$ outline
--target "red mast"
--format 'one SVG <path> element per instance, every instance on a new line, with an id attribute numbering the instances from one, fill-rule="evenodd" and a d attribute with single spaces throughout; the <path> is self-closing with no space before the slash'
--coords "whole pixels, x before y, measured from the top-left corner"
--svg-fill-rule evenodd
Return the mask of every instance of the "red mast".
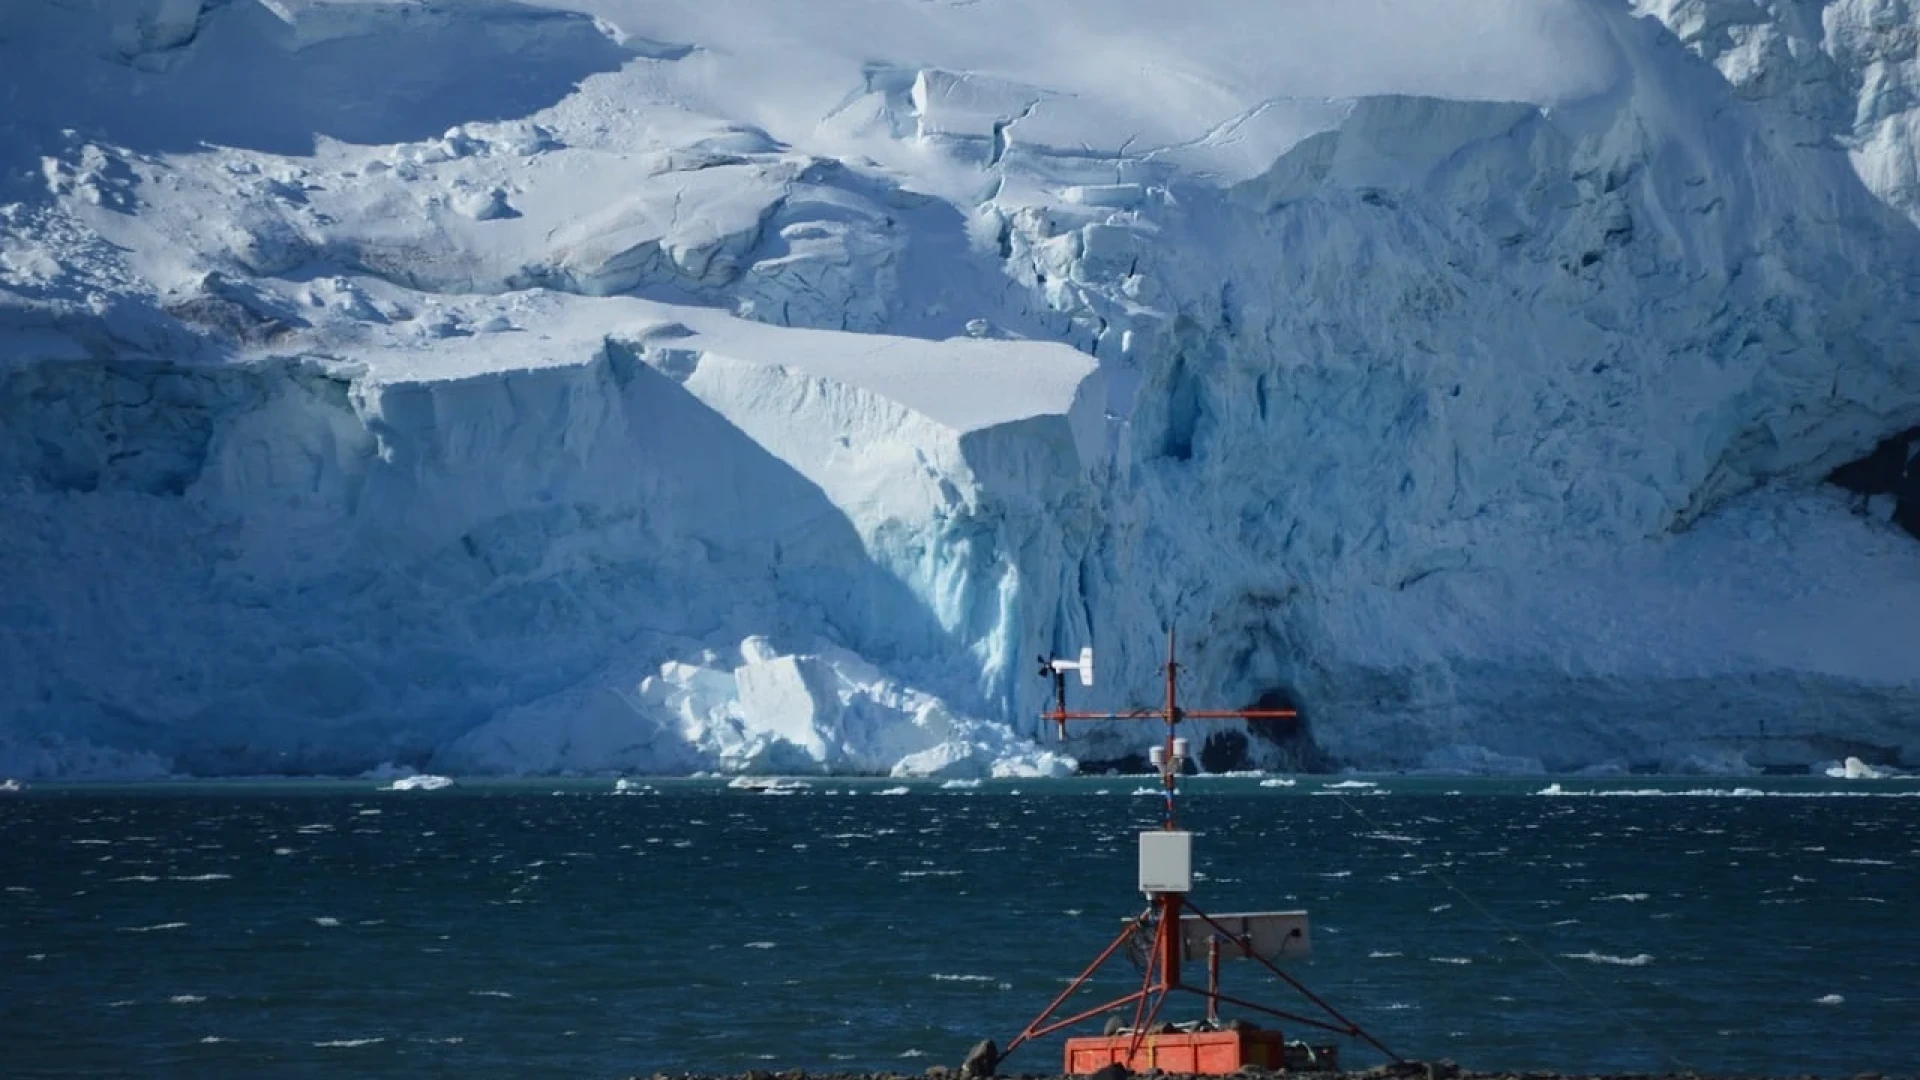
<path id="1" fill-rule="evenodd" d="M 1328 1032 L 1362 1039 L 1397 1062 L 1399 1057 L 1272 962 L 1277 955 L 1298 956 L 1306 952 L 1306 913 L 1267 912 L 1211 917 L 1188 901 L 1191 881 L 1191 834 L 1179 830 L 1177 819 L 1178 776 L 1188 756 L 1188 740 L 1177 736 L 1178 724 L 1190 719 L 1282 720 L 1298 717 L 1294 709 L 1186 710 L 1179 704 L 1175 633 L 1170 631 L 1164 672 L 1166 701 L 1159 712 L 1070 711 L 1066 705 L 1066 671 L 1077 671 L 1083 686 L 1093 685 L 1092 649 L 1082 649 L 1078 661 L 1042 660 L 1042 672 L 1055 680 L 1055 707 L 1042 718 L 1054 721 L 1063 740 L 1068 721 L 1161 720 L 1165 725 L 1164 739 L 1149 756 L 1161 775 L 1165 801 L 1162 828 L 1140 834 L 1140 884 L 1150 903 L 1077 978 L 1010 1042 L 1000 1060 L 1025 1043 L 1132 1004 L 1132 1024 L 1103 1037 L 1070 1039 L 1066 1051 L 1066 1074 L 1085 1074 L 1116 1062 L 1135 1072 L 1157 1067 L 1173 1073 L 1231 1073 L 1243 1067 L 1338 1067 L 1333 1047 L 1300 1048 L 1311 1061 L 1292 1062 L 1279 1032 L 1254 1029 L 1214 1030 L 1221 1001 Z M 1297 1015 L 1218 993 L 1218 961 L 1223 954 L 1255 959 L 1317 1007 L 1323 1019 Z M 1140 989 L 1058 1020 L 1055 1015 L 1124 944 L 1152 935 Z M 1197 994 L 1207 999 L 1207 1021 L 1189 1031 L 1154 1031 L 1165 1000 L 1176 990 Z M 1201 945 L 1210 962 L 1208 984 L 1204 992 L 1183 982 L 1182 960 Z"/>

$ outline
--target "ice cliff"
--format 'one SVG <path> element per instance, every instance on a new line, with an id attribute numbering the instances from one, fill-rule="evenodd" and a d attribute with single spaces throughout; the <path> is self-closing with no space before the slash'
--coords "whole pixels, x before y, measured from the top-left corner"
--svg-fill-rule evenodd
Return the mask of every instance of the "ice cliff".
<path id="1" fill-rule="evenodd" d="M 1221 705 L 1292 701 L 1306 721 L 1270 736 L 1199 732 L 1214 763 L 1453 769 L 1748 769 L 1839 760 L 1920 766 L 1920 19 L 1906 2 L 1435 0 L 1252 2 L 826 0 L 725 5 L 629 0 L 23 0 L 0 13 L 0 774 L 34 777 L 287 772 L 841 771 L 1042 775 L 1136 751 L 1141 732 L 1097 727 L 1063 747 L 1040 741 L 1035 654 L 1096 646 L 1103 677 L 1085 705 L 1149 701 L 1168 626 L 1182 631 L 1189 693 Z"/>

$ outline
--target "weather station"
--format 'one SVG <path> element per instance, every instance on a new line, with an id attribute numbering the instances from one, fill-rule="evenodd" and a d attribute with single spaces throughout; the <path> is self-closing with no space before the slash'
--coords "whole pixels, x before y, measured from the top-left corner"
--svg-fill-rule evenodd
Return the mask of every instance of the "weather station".
<path id="1" fill-rule="evenodd" d="M 1180 705 L 1174 635 L 1169 632 L 1164 706 L 1126 712 L 1069 710 L 1067 700 L 1068 673 L 1074 673 L 1083 687 L 1094 686 L 1093 650 L 1084 647 L 1076 660 L 1042 658 L 1041 674 L 1054 682 L 1054 708 L 1042 716 L 1054 722 L 1063 740 L 1069 721 L 1159 720 L 1165 724 L 1164 738 L 1148 752 L 1165 792 L 1162 824 L 1138 834 L 1138 887 L 1148 900 L 1146 908 L 1128 921 L 1118 936 L 997 1055 L 987 1043 L 970 1073 L 987 1073 L 1025 1044 L 1106 1015 L 1105 1032 L 1065 1040 L 1064 1073 L 1084 1076 L 1116 1065 L 1132 1073 L 1155 1069 L 1177 1074 L 1229 1074 L 1245 1068 L 1336 1070 L 1339 1066 L 1338 1045 L 1289 1041 L 1280 1029 L 1240 1019 L 1221 1022 L 1221 1004 L 1312 1030 L 1361 1040 L 1397 1062 L 1400 1057 L 1279 966 L 1310 955 L 1309 919 L 1305 911 L 1264 911 L 1212 915 L 1192 902 L 1194 834 L 1179 827 L 1177 815 L 1179 777 L 1189 757 L 1189 741 L 1178 733 L 1182 721 L 1211 719 L 1280 720 L 1298 717 L 1293 709 L 1192 710 Z M 1311 1010 L 1286 1011 L 1221 991 L 1221 961 L 1248 960 L 1264 968 L 1305 1001 Z M 1084 1008 L 1068 1008 L 1105 964 L 1125 951 L 1144 971 L 1138 989 Z M 1164 1007 L 1176 993 L 1201 998 L 1205 1013 L 1189 1021 L 1163 1018 Z M 1205 986 L 1189 984 L 1184 971 L 1204 962 Z"/>

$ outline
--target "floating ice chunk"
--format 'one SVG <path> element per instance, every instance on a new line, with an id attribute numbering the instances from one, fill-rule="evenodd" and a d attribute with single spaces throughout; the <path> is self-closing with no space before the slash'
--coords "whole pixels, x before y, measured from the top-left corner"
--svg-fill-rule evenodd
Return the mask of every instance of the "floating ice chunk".
<path id="1" fill-rule="evenodd" d="M 1288 788 L 1296 786 L 1297 782 L 1294 778 L 1286 777 L 1276 777 L 1267 779 L 1261 781 L 1259 786 L 1266 788 Z"/>
<path id="2" fill-rule="evenodd" d="M 1854 780 L 1867 779 L 1883 779 L 1889 777 L 1889 773 L 1866 763 L 1857 757 L 1848 756 L 1841 765 L 1829 767 L 1824 772 L 1830 778 Z"/>
<path id="3" fill-rule="evenodd" d="M 731 780 L 726 787 L 732 789 L 771 793 L 793 792 L 810 789 L 813 785 L 803 780 L 781 777 L 767 777 L 739 776 Z"/>
<path id="4" fill-rule="evenodd" d="M 441 790 L 454 785 L 455 781 L 450 777 L 428 774 L 398 778 L 382 790 L 410 791 L 417 790 L 426 791 Z"/>
<path id="5" fill-rule="evenodd" d="M 896 786 L 876 791 L 875 795 L 894 796 L 900 796 L 909 794 L 910 789 L 905 786 Z"/>
<path id="6" fill-rule="evenodd" d="M 1845 999 L 1842 995 L 1835 993 L 1829 993 L 1815 1000 L 1815 1004 L 1834 1006 L 1844 1004 Z"/>

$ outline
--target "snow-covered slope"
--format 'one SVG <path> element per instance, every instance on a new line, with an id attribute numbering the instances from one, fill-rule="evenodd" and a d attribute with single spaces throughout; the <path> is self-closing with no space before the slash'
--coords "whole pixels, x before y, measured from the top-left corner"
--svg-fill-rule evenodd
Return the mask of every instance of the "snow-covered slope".
<path id="1" fill-rule="evenodd" d="M 1072 762 L 1036 744 L 1034 653 L 1097 646 L 1107 704 L 1147 699 L 1168 625 L 1183 630 L 1190 691 L 1218 702 L 1297 701 L 1317 755 L 1360 766 L 1745 768 L 1836 759 L 1920 763 L 1920 544 L 1822 480 L 1920 419 L 1920 26 L 1906 3 L 1517 0 L 1082 2 L 491 0 L 22 0 L 0 11 L 0 774 L 357 771 L 391 763 L 455 772 L 661 769 L 1056 773 Z M 1111 728 L 1064 748 L 1081 758 L 1125 755 L 1140 735 Z M 1300 753 L 1253 740 L 1258 761 Z"/>

